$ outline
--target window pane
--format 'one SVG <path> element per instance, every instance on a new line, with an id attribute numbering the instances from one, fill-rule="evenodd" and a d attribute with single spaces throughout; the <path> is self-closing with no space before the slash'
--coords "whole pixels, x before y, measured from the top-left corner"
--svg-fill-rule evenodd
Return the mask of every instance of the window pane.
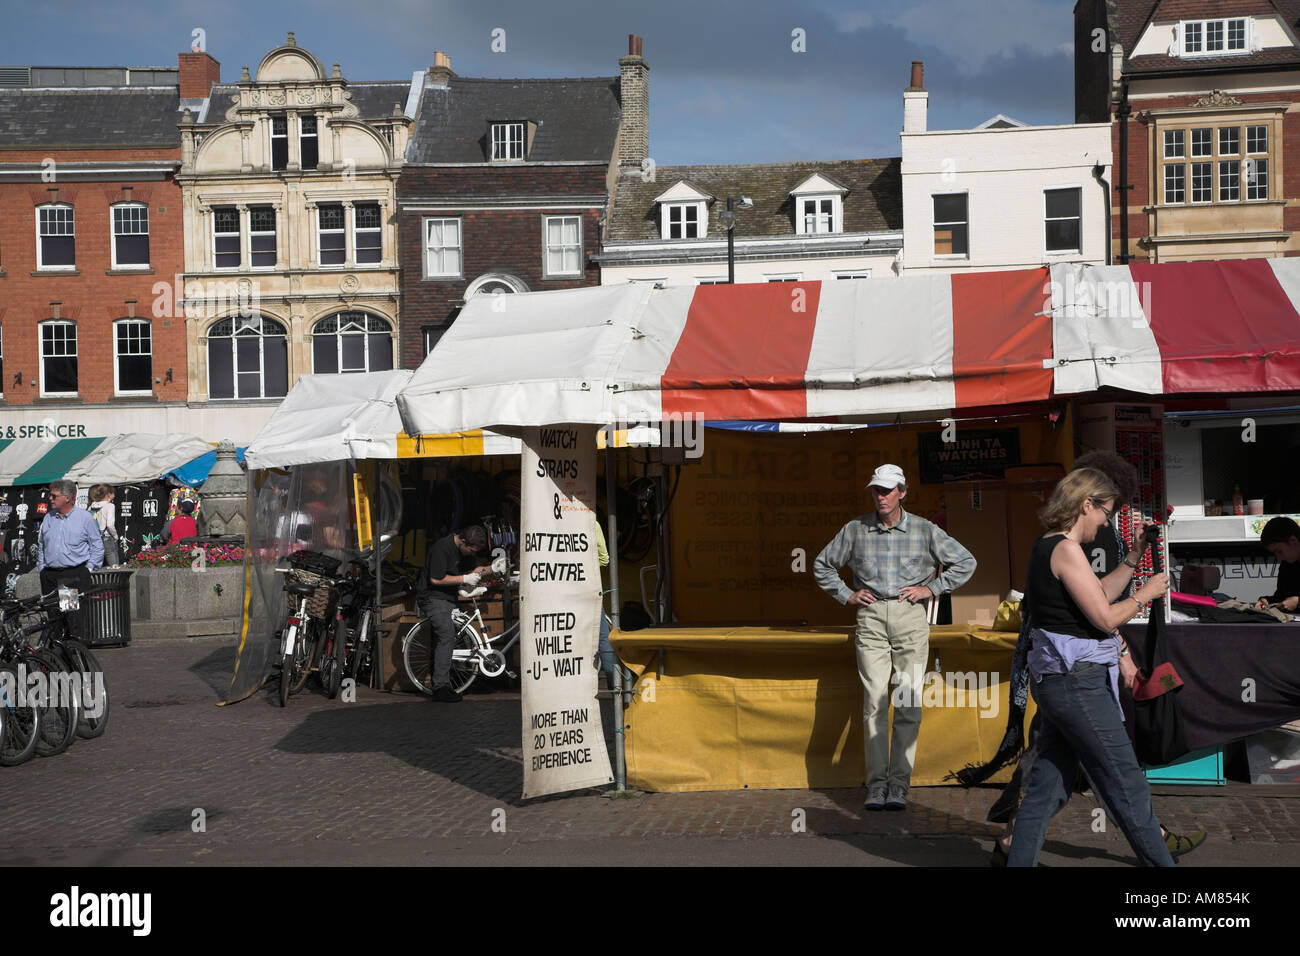
<path id="1" fill-rule="evenodd" d="M 338 373 L 337 348 L 337 337 L 332 334 L 318 334 L 313 337 L 313 372 L 318 373 Z"/>
<path id="2" fill-rule="evenodd" d="M 41 238 L 41 266 L 75 266 L 75 238 L 71 236 L 55 236 Z"/>
<path id="3" fill-rule="evenodd" d="M 214 230 L 217 234 L 230 233 L 238 235 L 239 231 L 239 214 L 237 209 L 214 209 Z"/>
<path id="4" fill-rule="evenodd" d="M 1076 251 L 1080 249 L 1080 221 L 1076 219 L 1060 219 L 1058 220 L 1048 220 L 1046 224 L 1046 239 L 1048 251 Z"/>
<path id="5" fill-rule="evenodd" d="M 1184 130 L 1166 130 L 1164 133 L 1164 154 L 1165 158 L 1181 158 L 1185 155 L 1184 150 Z"/>
<path id="6" fill-rule="evenodd" d="M 1169 164 L 1164 167 L 1164 180 L 1165 204 L 1181 203 L 1185 201 L 1185 167 L 1181 164 Z"/>
<path id="7" fill-rule="evenodd" d="M 1250 153 L 1266 153 L 1268 149 L 1268 127 L 1264 125 L 1247 126 L 1247 151 Z"/>
<path id="8" fill-rule="evenodd" d="M 1235 201 L 1240 199 L 1240 160 L 1219 162 L 1219 201 Z"/>
<path id="9" fill-rule="evenodd" d="M 288 392 L 287 352 L 287 341 L 284 335 L 278 333 L 265 336 L 263 340 L 264 351 L 265 391 L 266 397 L 284 397 Z"/>
<path id="10" fill-rule="evenodd" d="M 1220 155 L 1236 155 L 1240 150 L 1240 127 L 1223 127 L 1219 129 L 1219 151 Z"/>
<path id="11" fill-rule="evenodd" d="M 256 206 L 249 209 L 250 225 L 250 232 L 256 233 L 261 232 L 274 232 L 276 225 L 274 207 Z"/>
<path id="12" fill-rule="evenodd" d="M 237 398 L 256 398 L 261 397 L 260 387 L 261 381 L 261 376 L 259 372 L 239 372 L 236 377 Z"/>
<path id="13" fill-rule="evenodd" d="M 1071 189 L 1046 190 L 1046 213 L 1048 218 L 1075 217 L 1080 216 L 1080 190 L 1071 188 Z"/>
<path id="14" fill-rule="evenodd" d="M 260 337 L 248 335 L 235 337 L 236 368 L 239 373 L 258 372 L 261 366 L 260 347 Z"/>
<path id="15" fill-rule="evenodd" d="M 1184 51 L 1188 53 L 1193 53 L 1200 52 L 1202 48 L 1202 25 L 1199 23 L 1188 23 L 1184 25 Z"/>
<path id="16" fill-rule="evenodd" d="M 49 393 L 76 393 L 78 386 L 78 360 L 74 355 L 64 357 L 48 357 L 43 360 L 44 370 L 44 392 Z"/>
<path id="17" fill-rule="evenodd" d="M 273 235 L 255 236 L 250 237 L 251 247 L 250 251 L 251 265 L 255 267 L 274 267 L 277 261 L 276 244 L 276 237 Z"/>
<path id="18" fill-rule="evenodd" d="M 1224 48 L 1224 21 L 1209 21 L 1206 23 L 1205 40 L 1205 48 L 1206 52 L 1221 52 Z"/>
<path id="19" fill-rule="evenodd" d="M 392 358 L 392 337 L 386 333 L 371 333 L 367 336 L 369 343 L 369 371 L 384 371 L 393 369 Z"/>
<path id="20" fill-rule="evenodd" d="M 1212 164 L 1208 162 L 1191 163 L 1191 174 L 1192 178 L 1191 187 L 1192 192 L 1191 202 L 1204 203 L 1212 202 Z"/>
<path id="21" fill-rule="evenodd" d="M 966 194 L 951 194 L 933 196 L 934 206 L 934 223 L 966 222 L 967 198 Z"/>
<path id="22" fill-rule="evenodd" d="M 382 260 L 381 233 L 377 231 L 357 232 L 356 237 L 356 262 L 361 263 L 376 263 Z"/>
<path id="23" fill-rule="evenodd" d="M 356 229 L 376 229 L 380 227 L 380 209 L 378 204 L 361 204 L 354 207 L 355 223 Z"/>
<path id="24" fill-rule="evenodd" d="M 1191 129 L 1191 156 L 1212 156 L 1212 130 L 1208 128 Z"/>
<path id="25" fill-rule="evenodd" d="M 320 264 L 341 264 L 345 262 L 345 233 L 322 233 L 320 239 Z"/>
<path id="26" fill-rule="evenodd" d="M 1265 200 L 1269 198 L 1268 191 L 1268 159 L 1257 159 L 1252 161 L 1253 165 L 1253 174 L 1252 179 L 1248 186 L 1247 199 L 1254 199 Z"/>
<path id="27" fill-rule="evenodd" d="M 215 238 L 214 265 L 218 268 L 234 268 L 240 265 L 240 246 L 238 236 L 219 236 Z"/>
<path id="28" fill-rule="evenodd" d="M 320 225 L 321 230 L 344 230 L 344 208 L 340 205 L 323 205 L 318 208 Z"/>
<path id="29" fill-rule="evenodd" d="M 228 338 L 209 339 L 208 346 L 209 384 L 209 397 L 216 399 L 234 397 L 234 385 L 232 340 Z"/>
<path id="30" fill-rule="evenodd" d="M 118 387 L 121 392 L 134 391 L 151 391 L 152 385 L 152 367 L 151 356 L 147 355 L 121 355 L 118 359 Z"/>
<path id="31" fill-rule="evenodd" d="M 366 370 L 365 359 L 365 336 L 353 333 L 341 335 L 342 345 L 342 358 L 340 372 L 362 372 Z"/>
<path id="32" fill-rule="evenodd" d="M 145 235 L 120 235 L 115 238 L 115 257 L 117 265 L 148 265 L 150 260 L 149 255 L 149 236 Z"/>
<path id="33" fill-rule="evenodd" d="M 967 236 L 967 227 L 963 225 L 935 226 L 935 255 L 968 255 Z"/>
<path id="34" fill-rule="evenodd" d="M 1232 19 L 1227 22 L 1227 34 L 1228 38 L 1227 47 L 1230 50 L 1244 50 L 1246 47 L 1245 41 L 1246 27 L 1246 21 L 1243 19 Z"/>

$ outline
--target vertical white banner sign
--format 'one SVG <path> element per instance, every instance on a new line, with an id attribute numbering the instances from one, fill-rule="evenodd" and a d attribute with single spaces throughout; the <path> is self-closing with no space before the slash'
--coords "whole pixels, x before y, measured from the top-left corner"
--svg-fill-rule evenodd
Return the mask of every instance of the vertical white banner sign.
<path id="1" fill-rule="evenodd" d="M 521 660 L 524 785 L 524 799 L 609 783 L 613 780 L 596 696 L 598 668 L 594 664 L 598 644 L 601 582 L 595 533 L 596 425 L 563 425 L 522 430 Z"/>

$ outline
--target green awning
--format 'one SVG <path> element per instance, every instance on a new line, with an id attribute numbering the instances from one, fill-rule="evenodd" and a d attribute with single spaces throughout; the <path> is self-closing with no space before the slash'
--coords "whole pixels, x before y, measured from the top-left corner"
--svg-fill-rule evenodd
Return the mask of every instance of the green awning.
<path id="1" fill-rule="evenodd" d="M 23 485 L 44 484 L 64 477 L 72 467 L 96 449 L 105 439 L 101 437 L 64 439 L 51 444 L 50 450 L 13 481 L 12 485 Z"/>

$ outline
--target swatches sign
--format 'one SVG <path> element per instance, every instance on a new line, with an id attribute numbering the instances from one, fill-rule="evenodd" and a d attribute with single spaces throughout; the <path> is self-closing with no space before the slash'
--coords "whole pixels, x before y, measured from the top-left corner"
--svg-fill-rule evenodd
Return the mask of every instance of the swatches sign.
<path id="1" fill-rule="evenodd" d="M 522 430 L 521 638 L 524 799 L 613 782 L 596 695 L 598 670 L 594 664 L 598 641 L 601 585 L 597 555 L 595 503 L 596 425 L 563 425 Z"/>

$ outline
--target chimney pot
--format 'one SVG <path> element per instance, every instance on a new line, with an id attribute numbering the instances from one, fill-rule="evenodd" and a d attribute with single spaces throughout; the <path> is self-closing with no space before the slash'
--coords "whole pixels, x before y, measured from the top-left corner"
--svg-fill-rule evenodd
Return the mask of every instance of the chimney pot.
<path id="1" fill-rule="evenodd" d="M 910 88 L 915 89 L 924 89 L 923 74 L 923 61 L 918 60 L 911 63 L 911 77 Z"/>
<path id="2" fill-rule="evenodd" d="M 642 56 L 642 39 L 639 35 L 633 34 L 629 34 L 629 55 L 638 56 Z"/>
<path id="3" fill-rule="evenodd" d="M 287 34 L 286 46 L 296 46 L 295 36 L 293 31 L 289 31 Z"/>

